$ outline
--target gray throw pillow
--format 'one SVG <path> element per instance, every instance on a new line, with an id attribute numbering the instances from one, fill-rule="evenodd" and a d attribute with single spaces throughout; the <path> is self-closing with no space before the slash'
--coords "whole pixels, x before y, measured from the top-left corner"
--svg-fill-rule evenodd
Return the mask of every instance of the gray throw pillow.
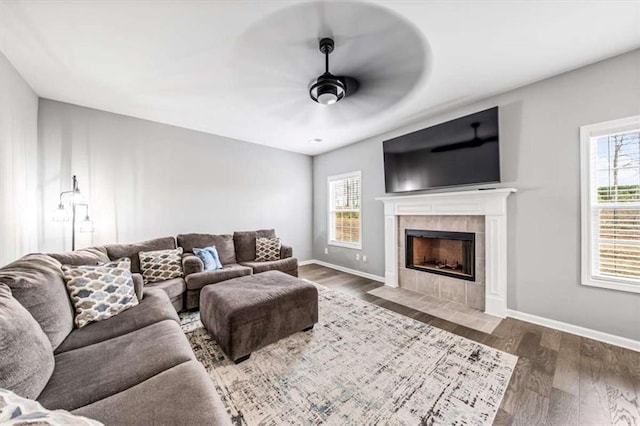
<path id="1" fill-rule="evenodd" d="M 63 272 L 68 292 L 76 311 L 75 323 L 79 329 L 91 322 L 101 321 L 112 317 L 125 310 L 138 304 L 130 269 L 131 265 L 129 258 L 123 258 L 118 260 L 101 265 L 88 265 L 78 266 L 62 265 Z"/>
<path id="2" fill-rule="evenodd" d="M 25 308 L 12 296 L 9 287 L 0 283 L 0 388 L 10 389 L 20 395 L 29 398 L 35 398 L 40 394 L 51 377 L 54 367 L 54 358 L 52 346 L 46 335 L 37 322 Z"/>

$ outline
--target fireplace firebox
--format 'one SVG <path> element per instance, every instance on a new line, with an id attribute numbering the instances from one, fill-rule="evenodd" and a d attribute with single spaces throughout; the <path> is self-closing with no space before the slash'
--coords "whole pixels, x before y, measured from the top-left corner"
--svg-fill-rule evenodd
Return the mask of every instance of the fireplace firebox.
<path id="1" fill-rule="evenodd" d="M 453 232 L 408 229 L 405 232 L 406 268 L 472 281 L 475 281 L 475 233 Z"/>

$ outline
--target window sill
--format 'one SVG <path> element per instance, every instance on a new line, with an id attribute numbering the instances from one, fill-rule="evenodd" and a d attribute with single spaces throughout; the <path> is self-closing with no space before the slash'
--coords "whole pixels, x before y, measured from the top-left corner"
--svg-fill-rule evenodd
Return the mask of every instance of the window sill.
<path id="1" fill-rule="evenodd" d="M 362 245 L 360 244 L 346 243 L 335 241 L 330 241 L 329 240 L 328 245 L 333 246 L 358 250 L 362 250 Z"/>
<path id="2" fill-rule="evenodd" d="M 627 283 L 610 280 L 594 278 L 582 279 L 582 285 L 593 287 L 603 288 L 634 293 L 640 293 L 640 284 Z"/>

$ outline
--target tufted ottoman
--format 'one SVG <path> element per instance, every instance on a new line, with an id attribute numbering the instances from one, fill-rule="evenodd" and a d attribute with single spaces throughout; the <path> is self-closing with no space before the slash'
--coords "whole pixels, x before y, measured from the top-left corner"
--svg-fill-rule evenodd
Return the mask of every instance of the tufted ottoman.
<path id="1" fill-rule="evenodd" d="M 200 297 L 200 318 L 204 326 L 215 339 L 230 359 L 237 363 L 248 359 L 252 352 L 301 330 L 306 331 L 311 329 L 318 320 L 318 292 L 315 286 L 280 271 L 269 271 L 228 280 L 221 283 L 208 285 L 202 289 Z"/>

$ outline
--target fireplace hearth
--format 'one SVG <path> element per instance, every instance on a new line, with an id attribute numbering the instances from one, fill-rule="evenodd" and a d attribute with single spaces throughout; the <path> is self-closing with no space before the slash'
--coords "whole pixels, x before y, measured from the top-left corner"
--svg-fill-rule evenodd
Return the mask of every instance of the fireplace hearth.
<path id="1" fill-rule="evenodd" d="M 470 281 L 475 281 L 475 233 L 406 229 L 405 237 L 406 268 L 434 274 L 443 275 Z"/>

